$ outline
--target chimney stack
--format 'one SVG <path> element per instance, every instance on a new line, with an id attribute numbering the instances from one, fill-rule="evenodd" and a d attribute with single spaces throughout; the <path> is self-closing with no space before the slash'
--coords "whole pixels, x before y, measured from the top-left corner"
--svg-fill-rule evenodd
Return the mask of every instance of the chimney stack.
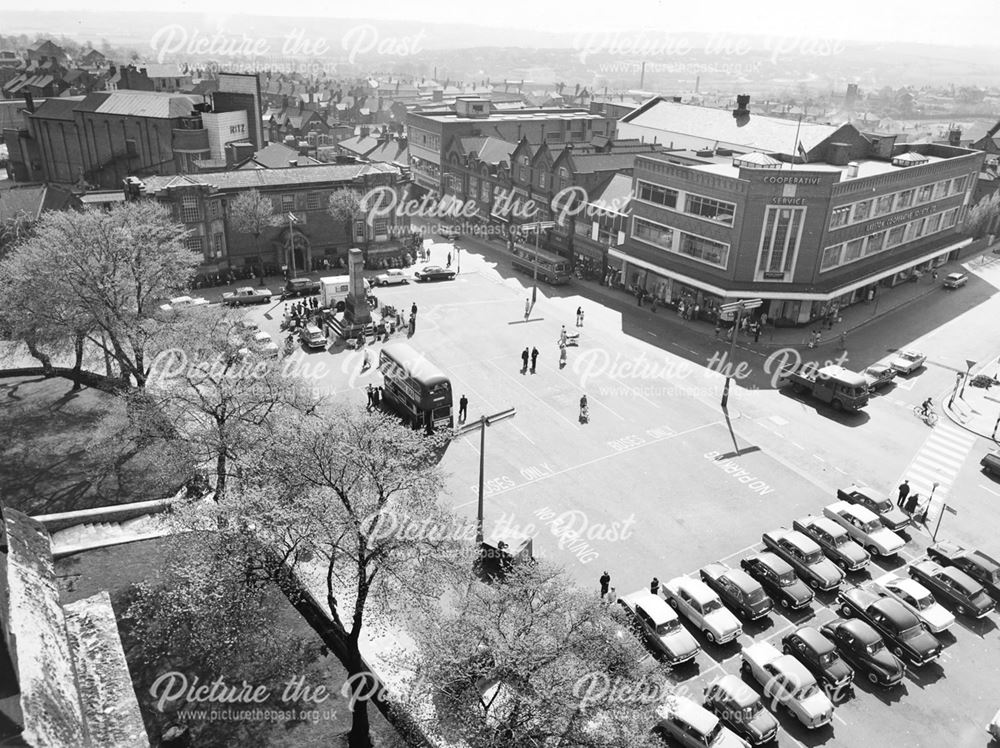
<path id="1" fill-rule="evenodd" d="M 25 91 L 24 93 L 25 105 L 26 110 L 30 113 L 35 113 L 35 107 L 33 99 L 33 95 L 29 92 Z"/>

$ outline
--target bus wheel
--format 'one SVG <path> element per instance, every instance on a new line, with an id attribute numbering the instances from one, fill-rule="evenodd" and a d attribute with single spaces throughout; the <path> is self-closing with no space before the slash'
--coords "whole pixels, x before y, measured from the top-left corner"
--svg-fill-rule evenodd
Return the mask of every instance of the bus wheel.
<path id="1" fill-rule="evenodd" d="M 341 301 L 337 303 L 335 308 L 337 312 L 343 312 L 345 309 L 345 302 Z"/>

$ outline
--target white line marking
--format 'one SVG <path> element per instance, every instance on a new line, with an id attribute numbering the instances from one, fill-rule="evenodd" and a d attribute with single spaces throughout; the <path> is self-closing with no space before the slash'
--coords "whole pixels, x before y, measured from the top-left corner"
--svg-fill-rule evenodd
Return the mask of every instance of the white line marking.
<path id="1" fill-rule="evenodd" d="M 507 373 L 492 361 L 488 361 L 500 374 L 509 379 L 531 395 L 535 399 L 549 409 L 573 428 L 577 428 L 579 424 L 571 420 L 565 416 L 558 410 L 536 394 L 529 388 Z"/>
<path id="2" fill-rule="evenodd" d="M 825 462 L 825 459 L 819 455 L 813 453 L 812 457 L 821 462 Z"/>
<path id="3" fill-rule="evenodd" d="M 997 496 L 1000 496 L 1000 493 L 999 493 L 988 487 L 980 483 L 980 487 L 985 490 Z"/>

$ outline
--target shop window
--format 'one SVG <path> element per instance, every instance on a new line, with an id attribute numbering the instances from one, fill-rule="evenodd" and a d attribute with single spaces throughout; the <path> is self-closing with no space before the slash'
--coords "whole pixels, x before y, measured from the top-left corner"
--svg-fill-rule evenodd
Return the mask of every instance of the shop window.
<path id="1" fill-rule="evenodd" d="M 639 182 L 639 199 L 669 208 L 676 209 L 678 195 L 679 193 L 675 190 L 643 182 Z"/>
<path id="2" fill-rule="evenodd" d="M 871 200 L 866 200 L 855 204 L 854 208 L 853 217 L 854 222 L 862 221 L 867 219 L 870 213 L 872 202 Z"/>
<path id="3" fill-rule="evenodd" d="M 878 253 L 884 248 L 886 232 L 879 232 L 868 237 L 866 242 L 865 253 L 866 256 Z"/>
<path id="4" fill-rule="evenodd" d="M 862 252 L 864 240 L 863 238 L 859 238 L 846 242 L 843 260 L 844 263 L 848 263 L 860 258 Z"/>
<path id="5" fill-rule="evenodd" d="M 824 250 L 821 262 L 821 270 L 829 270 L 841 264 L 840 259 L 844 244 L 839 244 L 827 248 Z"/>
<path id="6" fill-rule="evenodd" d="M 688 256 L 706 263 L 722 267 L 726 267 L 729 247 L 725 244 L 691 234 L 681 233 L 678 252 L 683 255 Z"/>
<path id="7" fill-rule="evenodd" d="M 735 208 L 735 204 L 696 195 L 687 195 L 685 211 L 690 214 L 728 225 L 732 225 Z"/>
<path id="8" fill-rule="evenodd" d="M 788 272 L 792 269 L 799 242 L 799 236 L 803 217 L 805 212 L 805 208 L 784 208 L 770 207 L 767 212 L 761 243 L 758 265 L 758 271 L 762 273 Z"/>
<path id="9" fill-rule="evenodd" d="M 638 239 L 654 245 L 658 247 L 669 251 L 673 251 L 673 230 L 669 228 L 640 218 L 636 218 L 634 224 L 634 231 L 633 235 Z"/>
<path id="10" fill-rule="evenodd" d="M 910 207 L 913 203 L 914 190 L 911 189 L 898 193 L 897 198 L 896 211 Z"/>
<path id="11" fill-rule="evenodd" d="M 906 228 L 904 224 L 899 226 L 895 227 L 888 232 L 886 240 L 886 247 L 889 248 L 896 246 L 902 243 L 904 234 Z"/>
<path id="12" fill-rule="evenodd" d="M 833 210 L 831 218 L 830 227 L 831 230 L 847 225 L 851 209 L 850 206 L 844 206 Z"/>

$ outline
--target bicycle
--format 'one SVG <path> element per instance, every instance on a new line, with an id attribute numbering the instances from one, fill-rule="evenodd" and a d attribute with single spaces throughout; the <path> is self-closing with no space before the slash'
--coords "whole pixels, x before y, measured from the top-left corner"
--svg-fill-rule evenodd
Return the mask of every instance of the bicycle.
<path id="1" fill-rule="evenodd" d="M 913 413 L 922 420 L 929 426 L 934 426 L 938 420 L 938 415 L 932 408 L 925 411 L 922 406 L 914 406 Z"/>

